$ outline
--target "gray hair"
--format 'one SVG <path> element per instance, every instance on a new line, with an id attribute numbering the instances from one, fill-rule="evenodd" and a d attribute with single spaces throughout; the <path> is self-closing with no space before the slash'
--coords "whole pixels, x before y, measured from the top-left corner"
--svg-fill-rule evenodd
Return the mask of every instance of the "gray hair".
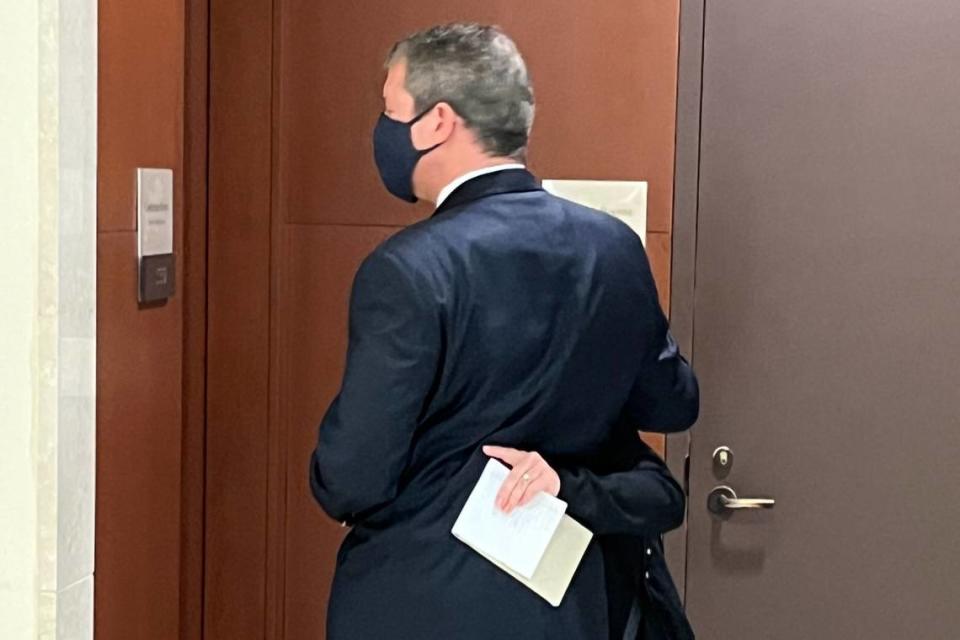
<path id="1" fill-rule="evenodd" d="M 405 88 L 413 96 L 417 114 L 441 102 L 448 102 L 476 136 L 486 153 L 493 156 L 524 159 L 534 116 L 534 97 L 525 63 L 514 42 L 498 27 L 467 23 L 456 23 L 428 28 L 411 35 L 395 44 L 386 61 L 387 68 L 401 61 L 407 63 Z"/>

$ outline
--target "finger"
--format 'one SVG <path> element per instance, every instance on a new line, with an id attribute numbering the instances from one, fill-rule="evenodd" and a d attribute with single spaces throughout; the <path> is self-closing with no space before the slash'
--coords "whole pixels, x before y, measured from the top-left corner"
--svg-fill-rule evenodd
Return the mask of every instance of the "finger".
<path id="1" fill-rule="evenodd" d="M 522 482 L 522 470 L 518 464 L 510 473 L 501 485 L 497 495 L 497 506 L 505 511 L 510 497 L 516 489 L 517 485 Z"/>
<path id="2" fill-rule="evenodd" d="M 513 448 L 489 445 L 483 447 L 484 454 L 490 457 L 496 458 L 505 462 L 511 466 L 515 466 L 523 460 L 528 453 Z"/>
<path id="3" fill-rule="evenodd" d="M 507 500 L 506 504 L 504 508 L 505 512 L 509 513 L 519 506 L 523 496 L 528 490 L 530 485 L 538 480 L 538 477 L 533 475 L 535 471 L 529 473 L 530 479 L 527 481 L 520 480 L 514 488 Z"/>
<path id="4" fill-rule="evenodd" d="M 504 504 L 504 511 L 509 513 L 516 508 L 528 485 L 546 472 L 551 471 L 550 467 L 539 453 L 533 451 L 528 453 L 524 461 L 515 467 L 512 472 L 516 479 L 516 483 L 512 485 L 511 490 Z"/>
<path id="5" fill-rule="evenodd" d="M 535 460 L 529 455 L 527 455 L 515 465 L 501 485 L 500 489 L 497 496 L 497 504 L 501 509 L 506 510 L 510 497 L 516 489 L 518 485 L 522 483 L 523 474 L 528 473 L 531 467 L 535 464 Z"/>
<path id="6" fill-rule="evenodd" d="M 545 462 L 544 463 L 545 471 L 539 475 L 535 482 L 531 482 L 527 490 L 523 494 L 519 506 L 523 506 L 529 503 L 538 493 L 543 492 L 553 497 L 557 497 L 559 493 L 561 483 L 560 478 L 556 471 Z"/>
<path id="7" fill-rule="evenodd" d="M 518 506 L 522 496 L 530 484 L 537 480 L 542 473 L 542 470 L 536 463 L 520 473 L 518 480 L 511 491 L 504 507 L 504 512 L 509 513 Z M 524 481 L 524 476 L 528 477 Z"/>

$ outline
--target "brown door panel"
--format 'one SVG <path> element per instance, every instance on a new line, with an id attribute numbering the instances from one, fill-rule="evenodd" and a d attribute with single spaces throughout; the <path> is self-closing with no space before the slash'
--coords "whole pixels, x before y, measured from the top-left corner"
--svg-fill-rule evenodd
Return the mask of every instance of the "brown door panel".
<path id="1" fill-rule="evenodd" d="M 951 1 L 855 3 L 770 1 L 729 0 L 708 3 L 705 22 L 700 179 L 696 263 L 694 363 L 702 385 L 702 418 L 692 433 L 687 604 L 694 625 L 705 638 L 749 640 L 953 638 L 960 626 L 956 584 L 960 563 L 956 547 L 960 438 L 956 363 L 960 358 L 960 219 L 956 214 L 960 185 L 956 178 L 960 144 L 960 93 L 954 61 L 960 58 L 960 15 Z M 716 516 L 707 511 L 707 494 L 718 485 L 730 485 L 741 498 L 773 497 L 773 510 Z M 718 473 L 710 457 L 721 444 L 734 450 L 730 471 Z"/>

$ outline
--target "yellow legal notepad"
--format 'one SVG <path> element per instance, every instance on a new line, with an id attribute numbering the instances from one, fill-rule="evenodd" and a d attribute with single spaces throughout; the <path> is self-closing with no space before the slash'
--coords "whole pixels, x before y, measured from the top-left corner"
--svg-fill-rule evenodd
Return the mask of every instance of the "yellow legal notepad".
<path id="1" fill-rule="evenodd" d="M 531 578 L 527 579 L 481 551 L 477 550 L 481 555 L 516 579 L 555 607 L 559 606 L 585 553 L 593 535 L 589 530 L 565 514 L 560 522 Z"/>

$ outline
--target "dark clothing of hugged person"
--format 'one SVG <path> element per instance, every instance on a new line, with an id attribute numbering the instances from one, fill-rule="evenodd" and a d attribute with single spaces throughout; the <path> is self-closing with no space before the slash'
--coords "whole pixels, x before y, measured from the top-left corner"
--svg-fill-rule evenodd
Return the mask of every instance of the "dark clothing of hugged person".
<path id="1" fill-rule="evenodd" d="M 352 527 L 339 552 L 327 616 L 329 640 L 527 640 L 684 639 L 693 637 L 662 556 L 661 534 L 682 524 L 685 494 L 656 454 L 639 439 L 638 430 L 669 432 L 690 428 L 698 414 L 698 383 L 668 330 L 642 242 L 629 227 L 611 216 L 548 194 L 524 167 L 535 102 L 525 63 L 512 40 L 496 27 L 455 23 L 422 31 L 396 44 L 386 62 L 385 108 L 374 130 L 374 158 L 387 190 L 405 201 L 428 200 L 437 206 L 432 216 L 397 233 L 365 259 L 356 276 L 350 301 L 348 357 L 341 390 L 323 419 L 310 464 L 311 488 L 323 510 Z M 596 534 L 560 606 L 556 608 L 452 536 L 451 529 L 490 456 L 512 468 L 496 502 L 508 513 L 543 490 L 568 502 L 568 514 Z"/>

